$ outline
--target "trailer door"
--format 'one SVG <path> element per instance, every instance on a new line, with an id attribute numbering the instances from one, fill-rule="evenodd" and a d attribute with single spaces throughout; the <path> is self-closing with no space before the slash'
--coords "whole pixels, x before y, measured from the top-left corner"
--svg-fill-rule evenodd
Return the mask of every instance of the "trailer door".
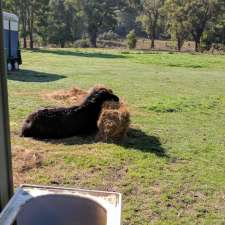
<path id="1" fill-rule="evenodd" d="M 4 47 L 6 51 L 6 56 L 8 60 L 9 56 L 9 44 L 10 46 L 9 39 L 9 34 L 10 36 L 9 27 L 9 22 L 7 18 L 6 19 L 4 15 Z"/>
<path id="2" fill-rule="evenodd" d="M 8 13 L 3 13 L 4 21 L 4 46 L 7 51 L 7 59 L 10 60 L 14 60 L 18 58 L 19 41 L 18 26 L 18 18 L 16 15 Z"/>
<path id="3" fill-rule="evenodd" d="M 17 56 L 17 52 L 19 48 L 19 44 L 18 27 L 18 22 L 11 20 L 9 22 L 9 31 L 10 35 L 9 33 L 10 50 L 10 57 L 14 59 L 17 59 L 18 55 Z"/>

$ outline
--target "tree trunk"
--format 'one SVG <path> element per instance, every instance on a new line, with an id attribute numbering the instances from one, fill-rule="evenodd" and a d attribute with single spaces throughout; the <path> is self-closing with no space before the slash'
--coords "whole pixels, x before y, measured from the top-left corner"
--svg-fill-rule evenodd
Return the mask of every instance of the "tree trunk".
<path id="1" fill-rule="evenodd" d="M 30 49 L 33 49 L 34 47 L 33 32 L 34 28 L 33 30 L 34 24 L 34 16 L 32 12 L 32 14 L 30 24 L 30 33 L 29 31 L 30 35 Z"/>
<path id="2" fill-rule="evenodd" d="M 22 24 L 22 30 L 23 44 L 23 48 L 27 48 L 27 20 L 26 15 L 23 11 L 21 18 Z"/>
<path id="3" fill-rule="evenodd" d="M 155 47 L 155 29 L 156 29 L 154 25 L 152 28 L 152 30 L 150 35 L 151 43 L 151 48 L 154 49 Z"/>
<path id="4" fill-rule="evenodd" d="M 89 38 L 90 42 L 92 47 L 95 48 L 97 47 L 97 41 L 98 27 L 97 28 L 95 24 L 89 24 L 88 30 Z"/>
<path id="5" fill-rule="evenodd" d="M 195 51 L 198 52 L 200 51 L 201 38 L 203 33 L 203 29 L 199 30 L 194 31 L 196 32 L 192 32 L 192 35 L 195 42 Z"/>
<path id="6" fill-rule="evenodd" d="M 177 45 L 178 51 L 181 51 L 182 45 L 182 41 L 180 37 L 178 37 L 177 40 Z"/>
<path id="7" fill-rule="evenodd" d="M 34 28 L 33 30 L 34 26 L 34 14 L 32 6 L 31 5 L 29 9 L 28 7 L 28 11 L 27 15 L 28 15 L 27 21 L 28 27 L 28 31 L 30 42 L 30 49 L 33 49 L 34 47 L 33 32 Z"/>
<path id="8" fill-rule="evenodd" d="M 29 32 L 30 42 L 30 49 L 33 49 L 34 47 L 33 35 L 33 31 L 31 31 Z"/>
<path id="9" fill-rule="evenodd" d="M 27 46 L 27 39 L 26 35 L 23 35 L 23 48 L 25 48 L 26 50 Z"/>
<path id="10" fill-rule="evenodd" d="M 151 48 L 154 49 L 155 47 L 155 41 L 154 37 L 151 37 Z"/>
<path id="11" fill-rule="evenodd" d="M 200 38 L 196 38 L 195 41 L 195 51 L 198 52 L 200 51 Z"/>
<path id="12" fill-rule="evenodd" d="M 90 33 L 90 42 L 92 47 L 95 48 L 97 47 L 97 34 L 96 33 L 92 33 L 91 35 Z"/>
<path id="13" fill-rule="evenodd" d="M 151 28 L 151 35 L 150 33 L 151 41 L 151 48 L 154 49 L 155 47 L 155 43 L 156 31 L 158 18 L 158 14 L 157 12 L 154 16 L 154 20 L 152 24 L 150 30 Z"/>
<path id="14" fill-rule="evenodd" d="M 60 42 L 60 47 L 63 48 L 65 47 L 65 43 L 62 39 Z"/>

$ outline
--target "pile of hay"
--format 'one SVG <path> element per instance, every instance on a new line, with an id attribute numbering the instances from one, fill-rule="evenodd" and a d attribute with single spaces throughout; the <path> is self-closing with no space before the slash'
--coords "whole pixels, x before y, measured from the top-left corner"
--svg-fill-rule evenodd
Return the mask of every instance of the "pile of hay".
<path id="1" fill-rule="evenodd" d="M 61 105 L 64 104 L 62 105 L 68 106 L 72 106 L 80 103 L 88 93 L 88 92 L 85 91 L 79 88 L 76 87 L 68 91 L 63 90 L 57 91 L 50 93 L 44 95 L 44 97 L 48 97 L 47 98 L 56 102 Z"/>
<path id="2" fill-rule="evenodd" d="M 116 142 L 114 143 L 120 142 L 125 138 L 130 124 L 130 114 L 125 104 L 126 103 L 121 102 L 117 103 L 118 102 L 106 102 L 103 106 L 98 122 L 98 128 L 99 130 L 97 135 L 96 138 L 97 141 L 106 142 Z"/>

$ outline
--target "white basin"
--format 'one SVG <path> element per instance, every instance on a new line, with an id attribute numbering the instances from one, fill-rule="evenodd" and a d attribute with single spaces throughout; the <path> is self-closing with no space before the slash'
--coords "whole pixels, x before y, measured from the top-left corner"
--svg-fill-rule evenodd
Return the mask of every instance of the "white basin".
<path id="1" fill-rule="evenodd" d="M 15 223 L 18 225 L 121 225 L 121 194 L 117 193 L 85 190 L 38 186 L 34 186 L 22 185 L 17 191 L 13 197 L 0 215 L 0 225 L 11 225 Z"/>

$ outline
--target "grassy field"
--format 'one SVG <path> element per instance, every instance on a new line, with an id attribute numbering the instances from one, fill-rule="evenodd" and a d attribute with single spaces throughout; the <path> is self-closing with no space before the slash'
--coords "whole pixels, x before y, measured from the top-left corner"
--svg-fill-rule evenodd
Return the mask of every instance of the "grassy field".
<path id="1" fill-rule="evenodd" d="M 99 50 L 49 50 L 23 51 L 23 58 L 24 63 L 20 72 L 8 74 L 9 88 L 12 142 L 13 146 L 15 186 L 24 183 L 67 186 L 72 187 L 123 192 L 123 225 L 178 224 L 198 224 L 221 225 L 225 223 L 225 56 L 158 53 L 141 54 L 137 52 L 126 52 Z M 76 86 L 86 89 L 100 83 L 110 87 L 120 96 L 125 98 L 132 115 L 132 127 L 124 144 L 119 145 L 95 143 L 93 137 L 78 137 L 57 141 L 42 142 L 18 137 L 22 122 L 27 115 L 38 108 L 46 106 L 52 106 L 56 103 L 45 98 L 45 94 L 62 89 L 66 90 Z M 38 163 L 32 163 L 33 158 L 37 159 Z M 33 155 L 29 165 L 29 154 Z"/>

